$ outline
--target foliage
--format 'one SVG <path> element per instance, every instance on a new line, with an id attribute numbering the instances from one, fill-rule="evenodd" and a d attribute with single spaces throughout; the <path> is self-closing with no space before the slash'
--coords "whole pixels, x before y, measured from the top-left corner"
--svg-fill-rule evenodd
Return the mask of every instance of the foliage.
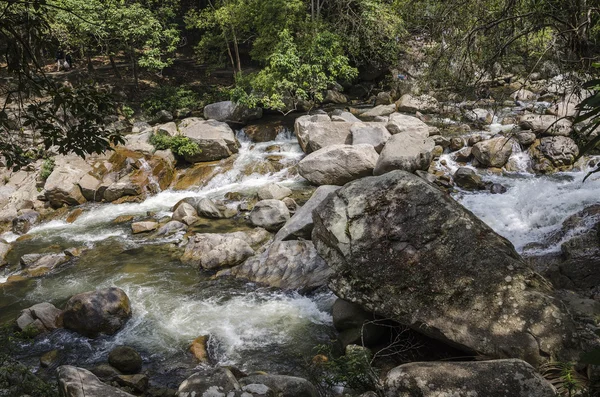
<path id="1" fill-rule="evenodd" d="M 152 91 L 148 98 L 142 104 L 142 108 L 149 114 L 154 114 L 161 110 L 166 110 L 173 112 L 178 109 L 186 108 L 193 109 L 197 108 L 200 101 L 199 95 L 185 86 L 173 87 L 175 86 L 162 86 Z"/>
<path id="2" fill-rule="evenodd" d="M 189 156 L 193 156 L 201 153 L 201 150 L 197 143 L 194 142 L 187 137 L 181 135 L 171 136 L 166 134 L 156 133 L 151 136 L 150 143 L 158 150 L 162 150 L 171 149 L 174 154 L 181 157 Z"/>
<path id="3" fill-rule="evenodd" d="M 367 349 L 358 347 L 354 349 L 348 349 L 345 355 L 336 357 L 331 346 L 325 345 L 320 345 L 315 348 L 316 354 L 309 366 L 308 370 L 312 381 L 320 390 L 321 395 L 331 395 L 335 387 L 343 386 L 360 393 L 371 391 L 381 392 L 381 386 L 379 382 L 379 371 L 371 365 L 371 358 Z"/>
<path id="4" fill-rule="evenodd" d="M 580 102 L 577 106 L 578 115 L 573 122 L 583 125 L 578 132 L 580 150 L 579 157 L 589 153 L 594 149 L 600 145 L 600 136 L 599 132 L 600 122 L 600 79 L 591 79 L 582 86 L 585 89 L 593 90 L 593 94 Z M 591 174 L 600 172 L 600 164 L 586 176 L 586 180 Z M 600 64 L 596 64 L 595 67 L 600 67 Z"/>
<path id="5" fill-rule="evenodd" d="M 338 36 L 326 31 L 319 31 L 313 35 L 301 37 L 296 44 L 289 30 L 285 29 L 279 34 L 279 42 L 268 60 L 267 66 L 248 80 L 251 90 L 235 91 L 233 99 L 251 105 L 258 103 L 265 107 L 282 111 L 290 108 L 295 109 L 300 101 L 323 101 L 323 91 L 338 80 L 350 80 L 357 76 L 357 70 L 349 65 L 349 60 L 343 53 Z"/>
<path id="6" fill-rule="evenodd" d="M 573 363 L 551 362 L 540 366 L 540 372 L 556 389 L 560 395 L 570 397 L 586 391 L 589 385 L 589 381 L 587 378 L 576 371 Z"/>
<path id="7" fill-rule="evenodd" d="M 47 158 L 43 161 L 40 173 L 40 177 L 42 180 L 46 180 L 51 174 L 54 169 L 55 165 L 55 162 L 53 158 Z"/>

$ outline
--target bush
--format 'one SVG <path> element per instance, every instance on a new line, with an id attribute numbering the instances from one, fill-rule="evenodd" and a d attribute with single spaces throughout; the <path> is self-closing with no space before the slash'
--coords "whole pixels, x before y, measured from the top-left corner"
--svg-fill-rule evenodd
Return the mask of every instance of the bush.
<path id="1" fill-rule="evenodd" d="M 194 142 L 187 137 L 181 135 L 171 136 L 164 134 L 153 134 L 150 139 L 150 143 L 158 150 L 163 150 L 170 149 L 175 155 L 180 157 L 191 156 L 201 153 L 201 150 L 197 143 Z"/>
<path id="2" fill-rule="evenodd" d="M 46 180 L 51 174 L 53 171 L 55 166 L 55 162 L 53 158 L 46 158 L 43 162 L 41 167 L 40 176 L 42 180 Z"/>
<path id="3" fill-rule="evenodd" d="M 197 108 L 200 101 L 199 95 L 195 92 L 185 87 L 162 86 L 151 92 L 149 98 L 142 103 L 142 108 L 149 114 L 154 114 L 161 110 L 167 110 L 171 112 L 175 112 L 178 109 L 186 108 L 193 109 Z"/>

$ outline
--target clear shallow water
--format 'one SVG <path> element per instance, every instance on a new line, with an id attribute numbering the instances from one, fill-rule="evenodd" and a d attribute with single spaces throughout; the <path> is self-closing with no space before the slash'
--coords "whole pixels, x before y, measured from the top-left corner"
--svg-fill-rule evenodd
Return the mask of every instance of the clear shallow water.
<path id="1" fill-rule="evenodd" d="M 334 298 L 329 291 L 306 296 L 272 290 L 235 280 L 212 280 L 212 275 L 184 265 L 177 259 L 182 253 L 168 239 L 154 240 L 141 236 L 132 236 L 129 222 L 117 226 L 111 222 L 120 215 L 146 216 L 148 212 L 157 213 L 157 217 L 169 214 L 171 207 L 181 199 L 192 196 L 218 198 L 231 191 L 251 192 L 268 183 L 276 182 L 291 186 L 301 182 L 301 178 L 289 170 L 303 155 L 294 136 L 284 132 L 276 141 L 254 144 L 240 136 L 241 149 L 233 165 L 203 185 L 184 191 L 164 191 L 140 203 L 122 204 L 94 204 L 83 207 L 85 212 L 72 224 L 57 220 L 40 225 L 29 232 L 26 240 L 16 241 L 8 259 L 15 265 L 24 253 L 58 252 L 68 247 L 84 247 L 88 250 L 78 259 L 50 276 L 0 286 L 0 322 L 14 320 L 22 309 L 46 300 L 62 308 L 69 297 L 77 293 L 112 286 L 123 288 L 132 302 L 133 316 L 117 335 L 90 340 L 65 330 L 58 330 L 31 343 L 20 346 L 15 353 L 26 362 L 35 366 L 40 355 L 52 349 L 63 350 L 63 362 L 88 367 L 106 360 L 108 353 L 114 346 L 122 344 L 133 346 L 141 352 L 150 371 L 163 373 L 165 385 L 176 387 L 196 364 L 188 350 L 191 341 L 200 335 L 211 335 L 210 348 L 215 364 L 236 366 L 247 371 L 262 370 L 283 373 L 296 373 L 315 346 L 328 341 L 332 334 L 331 306 Z M 247 168 L 266 159 L 270 155 L 277 155 L 284 166 L 282 170 L 266 174 L 248 173 Z M 220 228 L 244 228 L 242 219 L 240 226 L 233 221 L 214 221 L 210 231 L 216 231 Z M 269 153 L 266 148 L 276 144 L 282 148 L 278 153 Z"/>

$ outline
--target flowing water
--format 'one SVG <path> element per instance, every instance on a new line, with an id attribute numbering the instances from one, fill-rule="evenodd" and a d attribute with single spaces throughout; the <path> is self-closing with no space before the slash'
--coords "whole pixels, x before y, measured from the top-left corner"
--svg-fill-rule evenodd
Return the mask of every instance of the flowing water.
<path id="1" fill-rule="evenodd" d="M 334 296 L 328 292 L 315 293 L 309 296 L 278 291 L 235 280 L 212 280 L 212 275 L 182 264 L 177 259 L 181 253 L 176 245 L 178 238 L 151 239 L 131 235 L 130 223 L 114 224 L 112 220 L 124 214 L 144 218 L 149 212 L 159 219 L 170 214 L 173 205 L 185 197 L 208 197 L 218 199 L 228 192 L 251 192 L 268 183 L 275 182 L 301 189 L 305 183 L 290 169 L 301 158 L 302 153 L 293 135 L 284 131 L 274 142 L 253 144 L 239 134 L 241 147 L 233 166 L 202 185 L 185 191 L 164 191 L 140 203 L 118 204 L 91 204 L 83 207 L 85 212 L 72 224 L 59 219 L 40 225 L 29 232 L 26 239 L 16 241 L 8 259 L 14 265 L 24 253 L 58 252 L 69 247 L 86 247 L 85 251 L 76 262 L 49 276 L 0 286 L 0 323 L 14 319 L 23 308 L 46 301 L 62 308 L 68 298 L 77 293 L 104 287 L 115 286 L 123 289 L 132 301 L 133 316 L 122 330 L 113 336 L 90 340 L 65 330 L 60 330 L 17 347 L 15 354 L 24 362 L 35 366 L 38 356 L 54 348 L 62 350 L 62 362 L 88 367 L 100 362 L 106 362 L 108 353 L 114 346 L 122 344 L 132 346 L 141 352 L 148 371 L 167 386 L 176 387 L 196 364 L 188 351 L 191 340 L 202 335 L 211 335 L 209 346 L 214 362 L 223 365 L 234 365 L 243 370 L 263 370 L 282 373 L 301 373 L 301 366 L 316 345 L 326 343 L 332 335 L 331 307 Z M 278 144 L 283 170 L 265 174 L 248 172 L 248 167 L 264 161 L 270 154 L 266 148 Z M 247 228 L 243 220 L 216 221 L 207 231 L 223 232 Z M 15 241 L 16 236 L 5 235 L 6 239 Z"/>

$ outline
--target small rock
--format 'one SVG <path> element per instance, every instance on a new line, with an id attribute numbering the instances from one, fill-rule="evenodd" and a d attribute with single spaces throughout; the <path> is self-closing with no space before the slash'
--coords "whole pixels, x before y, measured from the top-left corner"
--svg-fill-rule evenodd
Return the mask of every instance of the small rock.
<path id="1" fill-rule="evenodd" d="M 258 194 L 259 199 L 262 200 L 270 199 L 281 200 L 291 195 L 292 194 L 292 190 L 288 188 L 274 183 L 271 183 L 259 189 Z"/>
<path id="2" fill-rule="evenodd" d="M 159 222 L 151 221 L 145 221 L 141 222 L 138 222 L 132 223 L 132 230 L 133 234 L 145 233 L 153 231 L 157 229 L 159 224 L 157 223 Z"/>
<path id="3" fill-rule="evenodd" d="M 253 208 L 249 215 L 249 220 L 252 225 L 264 228 L 270 231 L 278 231 L 290 218 L 290 214 L 286 204 L 279 200 L 270 199 L 259 201 Z"/>
<path id="4" fill-rule="evenodd" d="M 142 374 L 136 374 L 132 375 L 117 375 L 114 379 L 119 385 L 124 387 L 128 387 L 138 392 L 143 393 L 148 387 L 149 381 L 147 376 Z"/>
<path id="5" fill-rule="evenodd" d="M 462 167 L 457 170 L 453 176 L 455 183 L 460 187 L 466 190 L 479 190 L 484 188 L 484 184 L 482 181 L 480 176 L 473 170 L 465 167 Z"/>
<path id="6" fill-rule="evenodd" d="M 142 370 L 142 359 L 139 353 L 133 348 L 126 346 L 118 346 L 111 350 L 108 356 L 108 361 L 110 365 L 125 374 L 135 374 Z"/>
<path id="7" fill-rule="evenodd" d="M 200 362 L 205 363 L 209 361 L 209 358 L 207 348 L 209 337 L 209 335 L 200 336 L 193 340 L 190 349 L 192 353 Z"/>

